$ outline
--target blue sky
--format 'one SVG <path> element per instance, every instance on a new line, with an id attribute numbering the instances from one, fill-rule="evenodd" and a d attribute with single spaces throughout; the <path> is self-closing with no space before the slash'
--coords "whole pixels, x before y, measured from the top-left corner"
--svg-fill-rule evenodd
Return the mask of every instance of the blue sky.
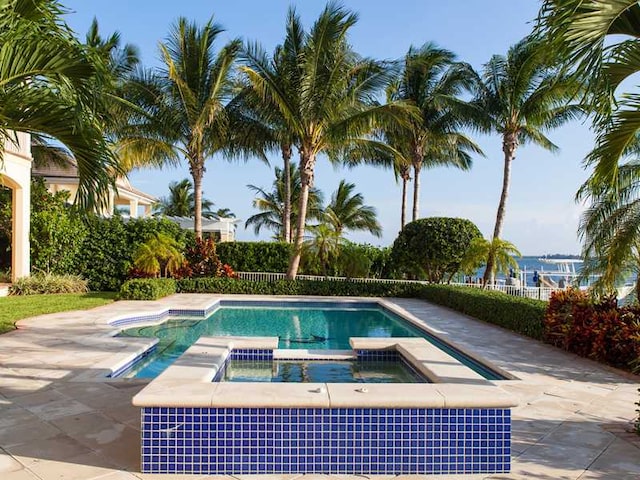
<path id="1" fill-rule="evenodd" d="M 359 22 L 351 32 L 351 43 L 360 54 L 381 59 L 395 59 L 403 56 L 410 46 L 432 41 L 455 52 L 459 58 L 479 69 L 493 54 L 504 54 L 510 46 L 530 32 L 540 2 L 525 0 L 393 0 L 346 1 L 342 4 L 359 13 Z M 532 146 L 521 147 L 513 164 L 512 181 L 503 236 L 517 245 L 523 254 L 578 253 L 580 248 L 576 232 L 582 208 L 574 202 L 575 192 L 588 175 L 581 163 L 594 141 L 588 125 L 577 122 L 551 132 L 548 136 L 562 149 L 556 155 Z M 158 65 L 158 42 L 166 36 L 172 22 L 180 15 L 203 22 L 212 16 L 227 29 L 224 40 L 239 37 L 246 40 L 259 40 L 268 51 L 281 42 L 284 34 L 284 21 L 288 7 L 294 4 L 307 25 L 311 24 L 325 5 L 324 0 L 250 0 L 218 1 L 190 0 L 181 2 L 161 0 L 62 0 L 70 10 L 66 21 L 82 37 L 96 16 L 104 33 L 119 31 L 124 41 L 138 45 L 146 66 Z M 501 187 L 503 163 L 500 138 L 496 136 L 475 136 L 488 158 L 476 158 L 471 172 L 443 169 L 424 171 L 422 175 L 421 216 L 447 216 L 470 218 L 487 237 L 491 236 Z M 376 207 L 384 232 L 381 240 L 363 233 L 350 234 L 349 239 L 380 245 L 390 245 L 399 232 L 401 191 L 391 171 L 362 166 L 351 170 L 335 169 L 322 159 L 317 167 L 316 183 L 327 199 L 343 178 L 356 184 L 368 204 Z M 221 207 L 228 207 L 244 220 L 256 212 L 251 206 L 252 196 L 246 185 L 254 184 L 268 189 L 273 181 L 273 168 L 255 161 L 247 163 L 228 163 L 222 158 L 212 158 L 208 162 L 204 183 L 205 196 Z M 157 196 L 166 195 L 170 181 L 188 177 L 187 168 L 136 171 L 129 176 L 135 186 Z M 256 238 L 251 229 L 245 230 L 243 224 L 238 229 L 237 239 L 252 240 Z M 259 238 L 268 239 L 271 233 L 263 231 Z M 279 165 L 278 156 L 272 156 L 272 165 Z"/>

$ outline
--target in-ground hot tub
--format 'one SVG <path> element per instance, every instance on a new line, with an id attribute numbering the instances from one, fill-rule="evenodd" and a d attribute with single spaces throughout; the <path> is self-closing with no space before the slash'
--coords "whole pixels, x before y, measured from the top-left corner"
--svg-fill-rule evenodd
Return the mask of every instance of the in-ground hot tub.
<path id="1" fill-rule="evenodd" d="M 331 473 L 354 474 L 501 473 L 510 471 L 510 408 L 516 405 L 511 397 L 480 375 L 422 338 L 351 338 L 352 352 L 314 352 L 277 349 L 278 338 L 259 338 L 201 337 L 192 347 L 134 398 L 133 403 L 142 408 L 142 471 L 148 473 L 251 474 L 282 473 Z M 303 355 L 307 359 L 352 357 L 361 362 L 389 359 L 406 362 L 432 383 L 311 383 L 219 382 L 229 361 L 269 361 L 295 358 Z"/>

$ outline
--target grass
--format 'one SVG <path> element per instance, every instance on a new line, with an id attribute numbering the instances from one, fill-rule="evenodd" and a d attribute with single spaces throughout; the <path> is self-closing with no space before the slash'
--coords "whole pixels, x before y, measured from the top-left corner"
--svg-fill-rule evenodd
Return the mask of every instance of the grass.
<path id="1" fill-rule="evenodd" d="M 0 298 L 0 334 L 16 329 L 15 323 L 19 320 L 30 317 L 44 314 L 75 310 L 84 310 L 114 302 L 116 296 L 116 292 L 92 292 L 88 293 L 82 293 L 47 295 L 10 296 Z"/>

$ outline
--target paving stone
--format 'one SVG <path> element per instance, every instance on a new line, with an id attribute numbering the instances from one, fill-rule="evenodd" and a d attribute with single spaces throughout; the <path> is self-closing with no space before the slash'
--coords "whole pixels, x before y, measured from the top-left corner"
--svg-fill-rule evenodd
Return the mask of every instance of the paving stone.
<path id="1" fill-rule="evenodd" d="M 47 439 L 32 441 L 28 443 L 7 447 L 6 451 L 24 465 L 28 467 L 35 462 L 46 460 L 60 461 L 86 454 L 91 453 L 90 449 L 68 436 L 61 434 Z"/>
<path id="2" fill-rule="evenodd" d="M 21 464 L 8 454 L 0 449 L 0 476 L 5 476 L 3 475 L 10 472 L 14 472 L 23 469 L 23 465 Z"/>
<path id="3" fill-rule="evenodd" d="M 52 425 L 36 418 L 36 421 L 32 421 L 11 426 L 0 429 L 0 445 L 3 447 L 10 447 L 27 443 L 37 440 L 44 440 L 58 435 L 62 432 Z"/>
<path id="4" fill-rule="evenodd" d="M 88 412 L 92 411 L 92 408 L 77 401 L 68 399 L 59 400 L 53 401 L 39 405 L 27 406 L 28 410 L 44 420 L 51 420 L 56 418 Z"/>
<path id="5" fill-rule="evenodd" d="M 29 469 L 38 476 L 47 480 L 88 480 L 103 477 L 112 472 L 114 465 L 106 462 L 104 458 L 94 453 L 89 453 L 61 460 L 38 459 L 29 465 Z"/>

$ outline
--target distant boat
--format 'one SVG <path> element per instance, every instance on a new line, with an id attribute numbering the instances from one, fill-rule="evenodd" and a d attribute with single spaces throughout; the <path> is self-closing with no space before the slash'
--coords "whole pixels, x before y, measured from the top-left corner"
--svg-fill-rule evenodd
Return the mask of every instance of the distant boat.
<path id="1" fill-rule="evenodd" d="M 537 259 L 542 264 L 546 264 L 555 266 L 555 270 L 543 270 L 538 272 L 540 280 L 540 285 L 544 287 L 557 288 L 564 288 L 570 286 L 580 286 L 581 275 L 576 266 L 583 263 L 583 260 L 574 258 L 552 258 L 542 257 Z M 587 279 L 587 285 L 583 287 L 586 288 L 596 276 L 592 275 Z"/>

